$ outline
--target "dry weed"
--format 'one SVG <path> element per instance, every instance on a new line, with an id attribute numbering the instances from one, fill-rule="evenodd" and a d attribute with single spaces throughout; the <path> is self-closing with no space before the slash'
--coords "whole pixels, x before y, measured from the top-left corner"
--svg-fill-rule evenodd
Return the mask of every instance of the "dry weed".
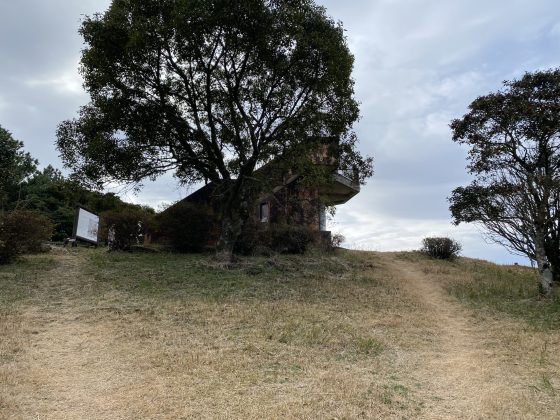
<path id="1" fill-rule="evenodd" d="M 506 418 L 553 418 L 560 408 L 556 392 L 559 388 L 558 331 L 529 329 L 511 316 L 475 312 L 447 295 L 447 287 L 457 279 L 457 266 L 436 265 L 413 256 L 367 253 L 241 259 L 235 266 L 217 267 L 210 258 L 197 256 L 106 254 L 92 249 L 53 254 L 52 267 L 15 266 L 16 276 L 0 275 L 4 295 L 19 296 L 15 305 L 3 305 L 0 320 L 0 417 L 27 418 L 97 418 L 101 419 L 156 418 Z M 24 277 L 32 280 L 25 285 L 14 280 Z"/>

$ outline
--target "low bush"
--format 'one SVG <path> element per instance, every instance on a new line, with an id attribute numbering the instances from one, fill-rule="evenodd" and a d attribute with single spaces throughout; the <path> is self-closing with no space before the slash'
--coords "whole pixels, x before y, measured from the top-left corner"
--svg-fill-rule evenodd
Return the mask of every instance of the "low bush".
<path id="1" fill-rule="evenodd" d="M 144 236 L 150 228 L 153 222 L 151 214 L 139 209 L 128 209 L 120 211 L 110 211 L 101 214 L 101 234 L 103 239 L 107 241 L 108 247 L 113 250 L 129 251 L 133 246 L 143 244 Z"/>
<path id="2" fill-rule="evenodd" d="M 421 251 L 425 253 L 431 257 L 439 259 L 447 259 L 445 260 L 453 259 L 457 257 L 462 248 L 460 243 L 452 239 L 445 237 L 431 237 L 423 239 L 423 246 Z"/>
<path id="3" fill-rule="evenodd" d="M 296 226 L 291 226 L 280 225 L 276 226 L 272 226 L 269 230 L 270 240 L 270 247 L 276 252 L 288 254 L 303 254 L 307 249 L 309 244 L 313 242 L 315 238 L 312 232 L 308 228 Z"/>
<path id="4" fill-rule="evenodd" d="M 28 253 L 37 253 L 41 251 L 43 243 L 50 240 L 53 232 L 53 226 L 49 219 L 43 216 L 33 212 L 24 210 L 16 210 L 0 216 L 0 264 L 4 264 L 10 262 L 18 255 Z"/>
<path id="5" fill-rule="evenodd" d="M 256 254 L 261 255 L 270 253 L 272 251 L 269 245 L 268 241 L 263 241 L 263 227 L 259 224 L 251 222 L 248 222 L 244 227 L 242 232 L 235 244 L 234 249 L 234 254 L 247 255 Z"/>
<path id="6" fill-rule="evenodd" d="M 336 234 L 332 235 L 331 232 L 321 232 L 321 240 L 319 248 L 323 251 L 328 252 L 333 252 L 345 241 L 345 237 L 341 234 Z"/>
<path id="7" fill-rule="evenodd" d="M 335 234 L 331 236 L 331 239 L 330 244 L 331 248 L 336 249 L 334 248 L 339 248 L 346 238 L 341 234 Z"/>
<path id="8" fill-rule="evenodd" d="M 261 255 L 267 250 L 283 254 L 304 254 L 308 247 L 316 238 L 313 232 L 309 228 L 298 226 L 282 225 L 262 226 L 251 224 L 246 226 L 236 245 L 235 252 L 246 255 L 253 254 L 257 251 Z"/>
<path id="9" fill-rule="evenodd" d="M 216 232 L 216 227 L 217 219 L 212 209 L 208 206 L 186 202 L 179 202 L 164 211 L 157 216 L 157 233 L 161 242 L 167 243 L 174 251 L 187 253 L 194 252 L 200 252 L 204 250 L 212 237 Z"/>

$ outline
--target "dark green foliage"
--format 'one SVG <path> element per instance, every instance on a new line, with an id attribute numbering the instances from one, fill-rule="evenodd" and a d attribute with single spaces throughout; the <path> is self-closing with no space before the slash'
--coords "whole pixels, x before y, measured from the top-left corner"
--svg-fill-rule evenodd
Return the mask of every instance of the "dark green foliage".
<path id="1" fill-rule="evenodd" d="M 81 62 L 81 71 L 92 102 L 81 108 L 77 119 L 61 123 L 57 132 L 59 150 L 65 163 L 83 181 L 97 185 L 112 181 L 137 183 L 173 170 L 181 181 L 190 182 L 206 180 L 229 185 L 220 204 L 220 215 L 223 224 L 221 244 L 230 249 L 248 216 L 243 207 L 248 198 L 248 186 L 258 175 L 254 169 L 287 151 L 298 150 L 299 156 L 308 157 L 316 144 L 309 139 L 328 137 L 337 139 L 339 168 L 347 172 L 356 167 L 360 182 L 372 174 L 372 160 L 359 155 L 352 126 L 359 116 L 359 109 L 354 97 L 354 83 L 351 76 L 353 61 L 341 24 L 328 17 L 325 10 L 310 0 L 281 0 L 273 2 L 258 0 L 113 0 L 105 13 L 85 18 L 80 32 L 85 42 Z M 268 182 L 263 176 L 258 185 Z"/>
<path id="2" fill-rule="evenodd" d="M 123 202 L 118 196 L 112 193 L 104 193 L 88 190 L 72 179 L 64 177 L 61 172 L 50 165 L 40 171 L 35 166 L 39 163 L 28 154 L 22 150 L 23 144 L 12 138 L 9 132 L 0 127 L 0 211 L 28 210 L 46 217 L 53 224 L 52 241 L 62 241 L 72 235 L 76 204 L 81 204 L 95 213 L 114 210 L 135 209 L 142 209 L 153 214 L 153 210 Z"/>
<path id="3" fill-rule="evenodd" d="M 301 226 L 279 225 L 270 225 L 262 226 L 255 224 L 251 224 L 245 230 L 238 240 L 235 250 L 238 254 L 247 255 L 257 253 L 275 252 L 285 254 L 303 254 L 307 249 L 309 245 L 317 239 L 316 234 L 306 227 Z"/>
<path id="4" fill-rule="evenodd" d="M 556 281 L 560 281 L 560 68 L 526 74 L 518 80 L 504 82 L 504 88 L 500 91 L 480 97 L 471 103 L 467 114 L 451 123 L 454 141 L 469 147 L 469 171 L 474 177 L 474 181 L 468 186 L 455 189 L 450 199 L 450 209 L 455 223 L 470 222 L 478 223 L 487 229 L 490 238 L 517 253 L 521 253 L 536 262 L 542 272 L 550 263 Z"/>
<path id="5" fill-rule="evenodd" d="M 315 238 L 312 232 L 307 227 L 280 225 L 273 225 L 268 231 L 270 243 L 270 248 L 279 253 L 292 254 L 303 254 L 308 248 L 309 244 L 313 242 Z"/>
<path id="6" fill-rule="evenodd" d="M 235 244 L 234 251 L 236 254 L 245 255 L 250 255 L 254 253 L 259 250 L 261 243 L 260 238 L 261 230 L 264 228 L 259 224 L 251 222 L 246 223 L 241 234 L 238 238 Z M 269 251 L 267 249 L 263 251 Z"/>
<path id="7" fill-rule="evenodd" d="M 143 244 L 144 236 L 151 228 L 153 221 L 153 214 L 140 209 L 127 208 L 120 211 L 109 211 L 101 214 L 101 241 L 107 240 L 110 250 L 129 251 L 133 246 Z M 112 240 L 108 240 L 112 229 L 114 233 Z"/>
<path id="8" fill-rule="evenodd" d="M 333 252 L 340 247 L 341 244 L 345 241 L 345 237 L 341 234 L 336 234 L 332 235 L 331 232 L 319 232 L 316 237 L 319 240 L 318 245 L 318 249 L 324 252 Z"/>
<path id="9" fill-rule="evenodd" d="M 180 202 L 167 209 L 157 216 L 157 234 L 161 236 L 161 241 L 168 244 L 174 251 L 181 252 L 200 252 L 206 249 L 209 241 L 215 233 L 217 228 L 217 219 L 213 211 L 210 207 L 200 204 L 196 204 L 185 202 Z"/>
<path id="10" fill-rule="evenodd" d="M 16 201 L 18 198 L 20 184 L 36 170 L 37 161 L 32 158 L 30 154 L 23 151 L 23 143 L 13 138 L 10 132 L 0 126 L 0 210 L 4 210 L 7 199 L 11 195 Z"/>
<path id="11" fill-rule="evenodd" d="M 43 171 L 37 172 L 27 181 L 21 186 L 21 195 L 19 206 L 39 213 L 49 218 L 54 226 L 53 241 L 61 241 L 71 236 L 73 227 L 74 213 L 74 194 L 71 189 L 68 181 L 62 176 L 61 172 L 49 165 Z"/>
<path id="12" fill-rule="evenodd" d="M 49 220 L 43 216 L 33 212 L 22 210 L 7 212 L 0 216 L 0 264 L 4 264 L 13 260 L 16 256 L 27 253 L 36 253 L 41 251 L 41 247 L 43 243 L 50 240 L 53 228 Z"/>
<path id="13" fill-rule="evenodd" d="M 70 179 L 64 177 L 60 171 L 49 165 L 41 171 L 37 171 L 27 180 L 21 184 L 18 201 L 10 200 L 7 204 L 8 209 L 16 206 L 37 212 L 49 218 L 54 226 L 53 241 L 61 241 L 71 236 L 72 234 L 76 204 L 80 204 L 97 214 L 108 211 L 121 211 L 125 209 L 142 209 L 139 206 L 123 202 L 119 197 L 112 193 L 102 193 L 88 190 Z M 153 213 L 151 209 L 145 210 Z"/>
<path id="14" fill-rule="evenodd" d="M 445 260 L 453 259 L 457 257 L 462 248 L 461 244 L 454 240 L 449 238 L 443 237 L 432 237 L 428 238 L 423 238 L 423 246 L 421 251 L 425 253 L 431 257 L 439 259 L 447 259 Z"/>
<path id="15" fill-rule="evenodd" d="M 335 234 L 331 236 L 330 246 L 334 249 L 337 248 L 339 248 L 345 240 L 346 238 L 341 234 Z"/>

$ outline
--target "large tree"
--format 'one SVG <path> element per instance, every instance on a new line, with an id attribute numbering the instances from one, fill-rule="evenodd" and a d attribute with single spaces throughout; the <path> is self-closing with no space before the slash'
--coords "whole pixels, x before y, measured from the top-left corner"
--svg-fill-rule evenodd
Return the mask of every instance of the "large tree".
<path id="1" fill-rule="evenodd" d="M 450 198 L 451 210 L 455 223 L 470 222 L 481 224 L 489 233 L 491 238 L 515 252 L 523 254 L 536 262 L 541 274 L 541 291 L 548 296 L 553 292 L 552 276 L 556 281 L 560 280 L 560 69 L 527 73 L 518 80 L 505 82 L 501 91 L 477 98 L 470 106 L 467 114 L 451 123 L 454 141 L 469 146 L 469 171 L 475 178 L 469 186 L 455 189 Z"/>
<path id="2" fill-rule="evenodd" d="M 327 16 L 324 9 L 315 5 L 312 0 L 114 0 L 107 12 L 84 19 L 80 32 L 86 43 L 80 68 L 92 101 L 80 110 L 78 119 L 61 123 L 58 132 L 58 147 L 66 164 L 85 180 L 100 184 L 110 181 L 137 183 L 172 170 L 182 182 L 212 181 L 223 185 L 221 248 L 230 251 L 246 217 L 250 184 L 258 183 L 258 168 L 278 155 L 287 156 L 297 150 L 299 156 L 307 155 L 319 138 L 337 138 L 336 152 L 342 169 L 348 171 L 357 168 L 361 182 L 372 173 L 371 160 L 360 156 L 355 147 L 356 138 L 351 130 L 360 113 L 353 95 L 353 57 L 349 51 L 342 26 Z"/>
<path id="3" fill-rule="evenodd" d="M 31 157 L 31 155 L 23 150 L 23 143 L 13 138 L 12 134 L 8 131 L 0 126 L 0 211 L 3 211 L 10 195 L 14 196 L 17 202 L 20 184 L 24 181 L 36 171 L 37 161 Z"/>

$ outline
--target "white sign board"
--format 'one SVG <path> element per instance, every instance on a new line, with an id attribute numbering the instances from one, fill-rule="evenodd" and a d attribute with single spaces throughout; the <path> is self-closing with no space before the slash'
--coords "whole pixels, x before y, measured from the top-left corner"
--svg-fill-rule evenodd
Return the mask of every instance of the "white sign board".
<path id="1" fill-rule="evenodd" d="M 99 216 L 96 215 L 78 206 L 77 211 L 75 226 L 75 232 L 74 236 L 78 239 L 80 239 L 97 244 L 98 240 Z"/>

